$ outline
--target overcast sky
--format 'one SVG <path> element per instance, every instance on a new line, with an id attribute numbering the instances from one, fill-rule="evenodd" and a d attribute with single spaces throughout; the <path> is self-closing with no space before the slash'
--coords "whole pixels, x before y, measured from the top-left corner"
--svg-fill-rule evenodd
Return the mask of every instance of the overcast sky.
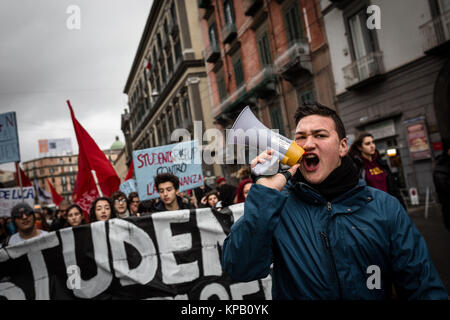
<path id="1" fill-rule="evenodd" d="M 109 148 L 117 135 L 124 143 L 124 136 L 120 129 L 120 120 L 127 103 L 127 98 L 123 91 L 151 6 L 152 0 L 0 0 L 0 113 L 15 111 L 17 116 L 20 144 L 21 162 L 39 158 L 38 139 L 71 138 L 74 153 L 79 152 L 66 100 L 70 100 L 77 119 L 102 149 Z M 74 5 L 80 9 L 80 19 L 76 20 L 76 11 L 67 12 L 68 8 Z M 2 164 L 0 169 L 13 170 L 13 164 Z M 76 21 L 80 21 L 79 30 Z"/>

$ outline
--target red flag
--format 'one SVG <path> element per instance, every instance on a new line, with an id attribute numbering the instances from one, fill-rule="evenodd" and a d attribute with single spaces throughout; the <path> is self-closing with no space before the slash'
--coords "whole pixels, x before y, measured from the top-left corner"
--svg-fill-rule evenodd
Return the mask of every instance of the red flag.
<path id="1" fill-rule="evenodd" d="M 16 180 L 18 185 L 20 185 L 17 171 L 20 171 L 20 175 L 21 179 L 22 187 L 32 187 L 32 183 L 31 182 L 24 172 L 16 162 L 16 171 L 14 174 L 15 180 Z"/>
<path id="2" fill-rule="evenodd" d="M 133 161 L 131 161 L 129 169 L 127 174 L 124 180 L 125 181 L 126 181 L 133 178 L 133 172 L 134 170 Z"/>
<path id="3" fill-rule="evenodd" d="M 58 206 L 63 199 L 64 201 L 64 197 L 63 197 L 57 193 L 57 192 L 54 188 L 49 179 L 47 179 L 47 182 L 49 186 L 51 193 L 54 204 L 56 204 Z"/>
<path id="4" fill-rule="evenodd" d="M 78 170 L 73 195 L 74 202 L 78 204 L 83 209 L 85 216 L 87 222 L 88 220 L 87 212 L 88 213 L 92 202 L 99 196 L 99 194 L 95 180 L 94 180 L 92 171 L 94 171 L 97 178 L 99 187 L 103 195 L 109 197 L 115 191 L 119 189 L 120 183 L 120 179 L 109 161 L 85 129 L 81 125 L 75 117 L 74 113 L 69 100 L 67 100 L 71 115 L 79 147 L 78 162 Z"/>

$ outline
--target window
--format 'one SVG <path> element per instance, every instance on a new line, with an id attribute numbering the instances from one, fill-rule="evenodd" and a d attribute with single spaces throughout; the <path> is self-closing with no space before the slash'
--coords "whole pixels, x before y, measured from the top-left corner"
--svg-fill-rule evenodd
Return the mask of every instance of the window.
<path id="1" fill-rule="evenodd" d="M 162 144 L 163 139 L 162 141 L 163 138 L 161 130 L 161 125 L 159 122 L 157 125 L 158 140 L 159 144 L 157 145 L 162 145 L 163 143 Z"/>
<path id="2" fill-rule="evenodd" d="M 375 51 L 375 46 L 372 34 L 366 26 L 367 15 L 364 9 L 349 18 L 348 23 L 349 26 L 352 45 L 352 50 L 354 59 L 358 60 L 362 58 Z"/>
<path id="3" fill-rule="evenodd" d="M 267 32 L 264 32 L 258 41 L 258 48 L 260 57 L 260 61 L 263 67 L 264 66 L 271 65 L 272 63 L 272 56 L 271 56 L 269 40 Z"/>
<path id="4" fill-rule="evenodd" d="M 157 42 L 159 50 L 161 50 L 162 46 L 162 42 L 160 33 L 158 33 L 157 36 Z"/>
<path id="5" fill-rule="evenodd" d="M 164 23 L 163 26 L 166 40 L 168 40 L 169 31 L 167 21 L 167 19 L 164 19 Z"/>
<path id="6" fill-rule="evenodd" d="M 152 147 L 155 147 L 156 146 L 156 142 L 155 133 L 152 129 L 151 131 L 152 143 Z"/>
<path id="7" fill-rule="evenodd" d="M 234 62 L 233 67 L 235 75 L 236 86 L 239 87 L 244 83 L 244 76 L 243 69 L 240 57 L 239 59 L 238 59 Z"/>
<path id="8" fill-rule="evenodd" d="M 179 127 L 181 127 L 182 121 L 181 122 L 181 117 L 179 108 L 176 108 L 174 113 L 175 113 L 176 126 Z"/>
<path id="9" fill-rule="evenodd" d="M 214 21 L 209 27 L 209 39 L 211 48 L 216 47 L 217 47 L 217 43 L 218 43 L 216 23 Z"/>
<path id="10" fill-rule="evenodd" d="M 169 134 L 170 133 L 172 133 L 174 129 L 173 124 L 173 120 L 172 111 L 169 111 L 168 116 Z"/>
<path id="11" fill-rule="evenodd" d="M 274 107 L 270 110 L 271 121 L 272 123 L 272 128 L 279 129 L 279 133 L 282 135 L 284 135 L 284 129 L 283 122 L 281 116 L 281 110 L 278 109 L 280 108 Z"/>
<path id="12" fill-rule="evenodd" d="M 164 64 L 163 65 L 161 68 L 162 84 L 165 85 L 166 83 L 167 78 L 166 77 L 166 68 Z"/>
<path id="13" fill-rule="evenodd" d="M 225 83 L 225 81 L 223 75 L 217 75 L 217 82 L 219 94 L 220 101 L 222 101 L 226 98 L 227 94 Z"/>
<path id="14" fill-rule="evenodd" d="M 289 43 L 291 43 L 303 37 L 303 33 L 301 21 L 301 16 L 299 12 L 298 4 L 294 1 L 290 6 L 285 9 L 283 13 L 286 27 L 287 36 Z"/>
<path id="15" fill-rule="evenodd" d="M 173 62 L 172 57 L 173 56 L 169 55 L 167 57 L 167 63 L 169 75 L 172 73 L 173 69 Z"/>
<path id="16" fill-rule="evenodd" d="M 178 62 L 182 57 L 182 53 L 180 40 L 179 40 L 175 43 L 174 47 L 176 62 Z"/>
<path id="17" fill-rule="evenodd" d="M 173 22 L 175 23 L 177 20 L 176 10 L 175 5 L 175 1 L 173 1 L 170 8 L 170 14 Z"/>
<path id="18" fill-rule="evenodd" d="M 234 12 L 233 4 L 231 0 L 226 0 L 224 3 L 224 11 L 225 25 L 234 24 L 235 19 Z"/>
<path id="19" fill-rule="evenodd" d="M 163 140 L 162 138 L 163 144 L 165 144 L 167 143 L 168 132 L 167 134 L 167 126 L 165 118 L 163 118 L 161 119 L 162 125 L 162 130 Z"/>
<path id="20" fill-rule="evenodd" d="M 315 99 L 312 91 L 310 90 L 308 91 L 304 91 L 306 92 L 301 93 L 301 99 L 303 104 L 311 104 L 315 102 Z"/>
<path id="21" fill-rule="evenodd" d="M 186 118 L 187 119 L 191 120 L 192 119 L 191 117 L 189 101 L 188 97 L 185 97 L 183 101 L 183 104 L 184 114 Z"/>

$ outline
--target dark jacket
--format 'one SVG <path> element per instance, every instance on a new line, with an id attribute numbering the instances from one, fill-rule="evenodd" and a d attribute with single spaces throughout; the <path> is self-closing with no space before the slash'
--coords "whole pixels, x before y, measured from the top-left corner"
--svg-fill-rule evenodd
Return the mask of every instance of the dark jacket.
<path id="1" fill-rule="evenodd" d="M 234 200 L 236 193 L 237 188 L 234 186 L 225 183 L 217 188 L 219 192 L 219 198 L 222 202 L 223 207 L 227 207 L 234 204 Z"/>
<path id="2" fill-rule="evenodd" d="M 367 186 L 361 178 L 357 186 L 329 203 L 311 187 L 300 182 L 281 192 L 257 184 L 252 186 L 244 206 L 244 215 L 233 224 L 223 246 L 222 267 L 234 280 L 246 282 L 266 277 L 270 273 L 273 262 L 272 283 L 272 299 L 324 299 L 329 300 L 346 299 L 381 300 L 391 298 L 392 282 L 399 298 L 412 299 L 447 299 L 448 295 L 430 258 L 425 241 L 399 202 L 387 193 Z M 380 287 L 369 289 L 372 277 L 374 266 L 379 268 Z"/>
<path id="3" fill-rule="evenodd" d="M 181 198 L 177 196 L 177 200 L 179 208 L 179 210 L 190 209 L 195 209 L 195 206 L 191 204 L 187 204 L 183 202 Z M 159 201 L 154 207 L 154 212 L 158 212 L 167 211 L 167 210 L 163 202 L 164 201 Z"/>
<path id="4" fill-rule="evenodd" d="M 406 208 L 406 205 L 404 201 L 399 187 L 386 161 L 382 159 L 379 155 L 377 150 L 377 156 L 375 160 L 380 167 L 382 169 L 385 171 L 386 175 L 387 192 L 391 195 L 397 198 L 404 208 Z M 359 172 L 359 177 L 365 180 L 365 172 L 364 163 L 360 156 L 353 156 L 352 158 L 358 168 Z"/>
<path id="5" fill-rule="evenodd" d="M 446 155 L 442 155 L 436 158 L 436 164 L 435 168 L 433 172 L 433 178 L 435 187 L 438 197 L 439 201 L 441 204 L 445 226 L 450 233 L 450 156 Z"/>

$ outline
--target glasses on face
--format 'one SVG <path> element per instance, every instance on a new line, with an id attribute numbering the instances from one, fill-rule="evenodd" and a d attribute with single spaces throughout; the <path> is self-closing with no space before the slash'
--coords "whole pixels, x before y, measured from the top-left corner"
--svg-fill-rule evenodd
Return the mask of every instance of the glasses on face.
<path id="1" fill-rule="evenodd" d="M 14 216 L 18 218 L 23 218 L 23 214 L 24 215 L 27 217 L 28 217 L 33 214 L 31 213 L 33 212 L 28 212 L 22 211 L 18 213 Z"/>
<path id="2" fill-rule="evenodd" d="M 117 199 L 116 198 L 115 203 L 123 203 L 121 204 L 126 203 L 127 200 L 122 198 L 123 199 Z"/>

